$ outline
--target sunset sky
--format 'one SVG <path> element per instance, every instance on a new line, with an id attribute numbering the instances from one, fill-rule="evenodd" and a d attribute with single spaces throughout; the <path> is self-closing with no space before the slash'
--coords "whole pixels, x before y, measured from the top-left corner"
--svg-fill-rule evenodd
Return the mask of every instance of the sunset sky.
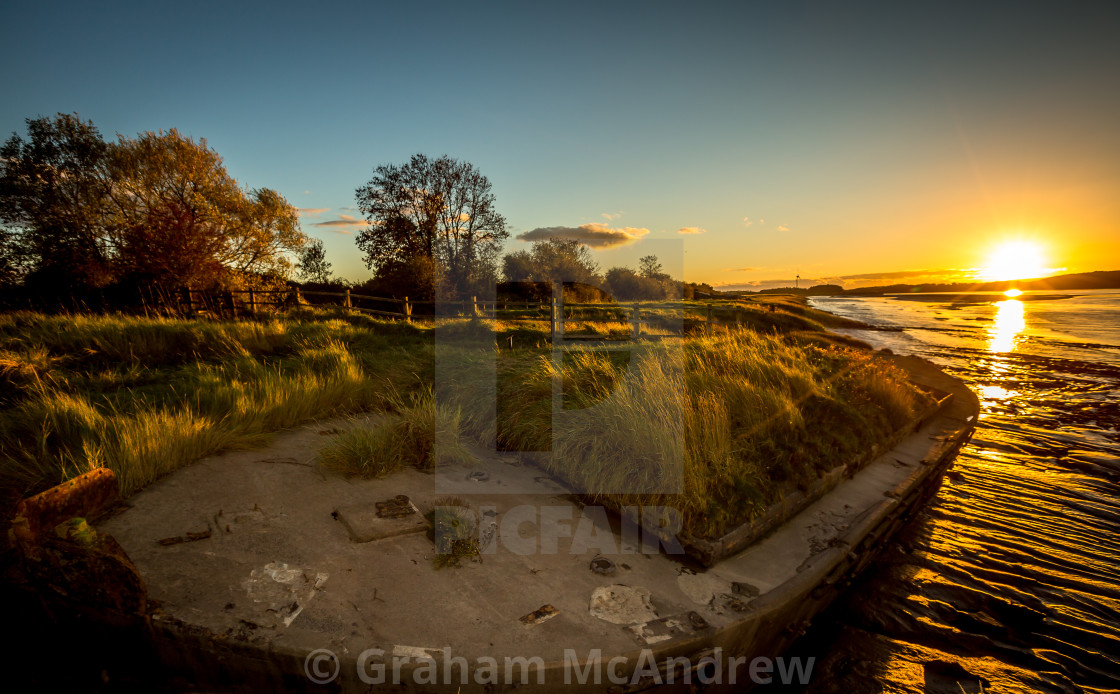
<path id="1" fill-rule="evenodd" d="M 537 238 L 551 228 L 576 229 L 593 243 L 619 229 L 637 242 L 595 251 L 602 266 L 630 265 L 655 246 L 649 240 L 681 240 L 685 279 L 729 286 L 763 286 L 803 281 L 842 281 L 849 286 L 960 277 L 992 263 L 992 248 L 1010 240 L 1036 244 L 1046 270 L 1120 270 L 1120 2 L 842 3 L 829 2 L 731 3 L 687 7 L 682 3 L 428 3 L 416 10 L 405 3 L 274 3 L 226 5 L 191 2 L 173 4 L 5 3 L 0 19 L 6 30 L 0 49 L 0 133 L 25 132 L 24 118 L 75 111 L 107 136 L 173 128 L 209 142 L 243 186 L 275 188 L 304 211 L 303 229 L 324 241 L 336 273 L 357 281 L 369 277 L 354 243 L 354 192 L 380 163 L 400 163 L 416 152 L 467 159 L 487 176 L 514 234 Z M 508 249 L 524 248 L 528 242 L 511 238 Z"/>

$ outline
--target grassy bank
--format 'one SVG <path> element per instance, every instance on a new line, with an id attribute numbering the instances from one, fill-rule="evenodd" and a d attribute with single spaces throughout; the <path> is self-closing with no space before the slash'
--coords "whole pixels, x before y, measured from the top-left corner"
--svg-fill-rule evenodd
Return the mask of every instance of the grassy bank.
<path id="1" fill-rule="evenodd" d="M 440 359 L 496 363 L 497 378 L 435 383 L 433 328 L 316 310 L 259 321 L 221 322 L 111 316 L 48 316 L 19 313 L 0 316 L 0 483 L 9 501 L 101 465 L 115 470 L 126 496 L 178 467 L 223 449 L 261 445 L 270 432 L 321 417 L 371 410 L 390 413 L 378 428 L 346 432 L 321 454 L 322 467 L 345 474 L 381 477 L 405 465 L 431 468 L 433 447 L 455 462 L 469 460 L 463 440 L 495 441 L 506 450 L 551 451 L 541 466 L 614 505 L 651 504 L 677 507 L 694 535 L 715 535 L 750 517 L 786 491 L 841 463 L 853 462 L 904 424 L 925 402 L 899 372 L 822 330 L 843 320 L 809 308 L 798 298 L 769 297 L 707 306 L 693 301 L 643 307 L 644 332 L 685 333 L 686 338 L 643 343 L 637 353 L 573 349 L 558 362 L 552 360 L 547 321 L 449 321 L 436 328 L 451 347 Z M 609 306 L 572 307 L 568 332 L 611 337 L 629 336 L 628 312 Z M 553 379 L 563 381 L 562 417 L 552 417 Z M 477 404 L 497 390 L 497 418 L 487 418 Z M 677 475 L 682 495 L 664 495 L 663 480 Z"/>

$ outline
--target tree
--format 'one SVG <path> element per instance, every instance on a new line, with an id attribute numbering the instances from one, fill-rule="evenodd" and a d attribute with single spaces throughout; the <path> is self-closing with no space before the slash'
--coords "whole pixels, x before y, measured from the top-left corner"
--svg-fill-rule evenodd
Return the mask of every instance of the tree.
<path id="1" fill-rule="evenodd" d="M 313 239 L 308 242 L 302 251 L 297 266 L 300 278 L 309 281 L 325 284 L 330 283 L 332 279 L 331 264 L 326 259 L 323 243 L 320 239 Z"/>
<path id="2" fill-rule="evenodd" d="M 485 281 L 493 281 L 500 246 L 508 236 L 505 218 L 496 211 L 490 182 L 473 165 L 444 156 L 434 159 L 416 153 L 405 165 L 378 165 L 370 182 L 356 190 L 358 208 L 371 224 L 356 237 L 356 244 L 365 254 L 365 264 L 377 273 L 384 267 L 419 257 L 429 258 L 438 265 L 450 291 L 465 293 Z"/>
<path id="3" fill-rule="evenodd" d="M 299 252 L 308 240 L 299 227 L 297 212 L 276 190 L 260 189 L 245 192 L 227 172 L 220 156 L 202 140 L 197 142 L 173 129 L 165 133 L 146 132 L 133 139 L 122 137 L 112 152 L 112 180 L 109 225 L 117 251 L 119 277 L 137 282 L 159 281 L 173 285 L 208 286 L 242 284 L 264 276 L 288 277 L 293 266 L 288 254 Z"/>
<path id="4" fill-rule="evenodd" d="M 639 261 L 639 274 L 643 277 L 653 279 L 668 279 L 668 275 L 662 272 L 662 265 L 659 261 L 656 255 L 648 255 L 643 257 Z"/>
<path id="5" fill-rule="evenodd" d="M 110 144 L 103 141 L 95 126 L 72 115 L 60 114 L 54 118 L 27 119 L 27 141 L 15 134 L 0 149 L 0 273 L 0 280 L 24 276 L 26 283 L 64 293 L 117 283 L 161 282 L 172 286 L 259 283 L 264 276 L 287 277 L 292 267 L 290 255 L 299 251 L 307 240 L 299 228 L 297 210 L 272 189 L 243 190 L 225 169 L 220 156 L 202 140 L 197 142 L 176 132 L 145 133 Z"/>
<path id="6" fill-rule="evenodd" d="M 588 247 L 577 240 L 556 238 L 551 238 L 546 240 L 535 242 L 529 250 L 517 251 L 506 255 L 503 260 L 503 274 L 506 281 L 523 281 L 542 282 L 561 281 L 578 282 L 595 285 L 602 283 L 602 277 Z"/>
<path id="7" fill-rule="evenodd" d="M 110 258 L 112 250 L 102 216 L 110 183 L 107 167 L 109 147 L 91 122 L 80 120 L 79 116 L 59 113 L 55 118 L 26 118 L 28 140 L 13 133 L 0 150 L 0 221 L 7 237 L 3 263 L 11 273 L 28 275 L 28 280 L 37 285 L 63 291 L 104 285 L 111 279 Z"/>
<path id="8" fill-rule="evenodd" d="M 612 296 L 617 300 L 625 301 L 648 300 L 658 300 L 668 298 L 679 298 L 679 290 L 678 283 L 663 275 L 656 277 L 651 277 L 636 273 L 631 268 L 615 267 L 606 272 L 605 283 Z"/>

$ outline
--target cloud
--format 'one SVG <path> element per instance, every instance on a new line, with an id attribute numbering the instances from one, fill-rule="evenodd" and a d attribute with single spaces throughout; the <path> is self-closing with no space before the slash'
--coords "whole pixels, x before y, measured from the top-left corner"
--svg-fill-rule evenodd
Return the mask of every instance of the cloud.
<path id="1" fill-rule="evenodd" d="M 357 219 L 350 215 L 340 214 L 337 219 L 329 220 L 315 223 L 313 226 L 337 233 L 350 234 L 356 229 L 364 228 L 369 226 L 369 221 Z"/>
<path id="2" fill-rule="evenodd" d="M 609 222 L 622 216 L 623 212 L 619 211 L 614 213 L 602 213 L 601 216 L 605 218 Z"/>
<path id="3" fill-rule="evenodd" d="M 691 227 L 684 227 L 679 229 L 678 232 L 680 234 L 699 234 L 706 233 L 707 230 L 703 228 L 693 226 Z"/>
<path id="4" fill-rule="evenodd" d="M 752 225 L 753 223 L 754 222 L 750 221 L 749 217 L 744 217 L 742 221 L 743 221 L 745 227 L 748 227 Z"/>
<path id="5" fill-rule="evenodd" d="M 649 229 L 628 227 L 618 228 L 611 228 L 603 224 L 595 223 L 590 223 L 574 227 L 546 227 L 536 228 L 519 234 L 516 238 L 528 242 L 557 238 L 576 240 L 594 249 L 605 249 L 624 245 L 637 241 L 649 233 Z"/>
<path id="6" fill-rule="evenodd" d="M 329 210 L 331 208 L 297 208 L 298 214 L 301 216 L 317 216 Z"/>
<path id="7" fill-rule="evenodd" d="M 788 227 L 784 225 L 778 225 L 777 230 L 782 232 L 789 231 Z"/>
<path id="8" fill-rule="evenodd" d="M 726 272 L 744 272 L 759 271 L 763 269 L 762 267 L 742 267 L 738 268 L 724 268 L 723 271 Z"/>
<path id="9" fill-rule="evenodd" d="M 309 190 L 304 190 L 303 193 L 305 195 L 310 195 L 311 193 L 311 191 Z"/>

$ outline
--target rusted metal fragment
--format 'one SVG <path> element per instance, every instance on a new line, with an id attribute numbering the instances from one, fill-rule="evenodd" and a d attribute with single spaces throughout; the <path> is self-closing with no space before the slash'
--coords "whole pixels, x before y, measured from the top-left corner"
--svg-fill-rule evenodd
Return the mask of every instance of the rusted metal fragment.
<path id="1" fill-rule="evenodd" d="M 147 594 L 143 580 L 123 549 L 112 536 L 97 531 L 85 519 L 98 516 L 120 500 L 117 482 L 111 470 L 99 468 L 20 502 L 17 506 L 10 536 L 20 555 L 25 573 L 44 598 L 96 616 L 109 622 L 126 622 L 147 614 Z"/>
<path id="2" fill-rule="evenodd" d="M 39 538 L 59 524 L 71 518 L 95 518 L 119 500 L 119 491 L 115 475 L 108 468 L 98 468 L 19 502 L 12 520 L 10 534 L 13 544 L 20 546 L 22 551 L 33 550 Z"/>
<path id="3" fill-rule="evenodd" d="M 417 509 L 407 497 L 403 497 L 409 512 L 405 513 L 402 507 L 394 505 L 388 515 L 382 515 L 382 509 L 377 507 L 384 502 L 358 504 L 339 508 L 335 511 L 337 518 L 347 530 L 353 542 L 363 543 L 408 534 L 425 532 L 429 526 L 428 521 L 418 513 Z"/>
<path id="4" fill-rule="evenodd" d="M 398 495 L 392 499 L 374 503 L 377 510 L 377 517 L 382 518 L 399 518 L 414 514 L 416 510 L 406 495 Z"/>
<path id="5" fill-rule="evenodd" d="M 560 610 L 549 604 L 546 604 L 533 612 L 521 617 L 520 620 L 523 624 L 530 625 L 538 624 L 548 620 L 558 615 Z"/>
<path id="6" fill-rule="evenodd" d="M 213 535 L 211 531 L 208 527 L 205 531 L 199 532 L 192 532 L 188 531 L 185 536 L 177 536 L 165 538 L 158 541 L 159 545 L 167 546 L 208 539 Z"/>
<path id="7" fill-rule="evenodd" d="M 146 587 L 137 570 L 115 539 L 89 526 L 85 519 L 73 518 L 56 526 L 55 532 L 42 537 L 33 555 L 24 554 L 24 568 L 29 578 L 46 597 L 60 601 L 71 607 L 99 615 L 112 623 L 143 617 L 147 611 Z"/>

